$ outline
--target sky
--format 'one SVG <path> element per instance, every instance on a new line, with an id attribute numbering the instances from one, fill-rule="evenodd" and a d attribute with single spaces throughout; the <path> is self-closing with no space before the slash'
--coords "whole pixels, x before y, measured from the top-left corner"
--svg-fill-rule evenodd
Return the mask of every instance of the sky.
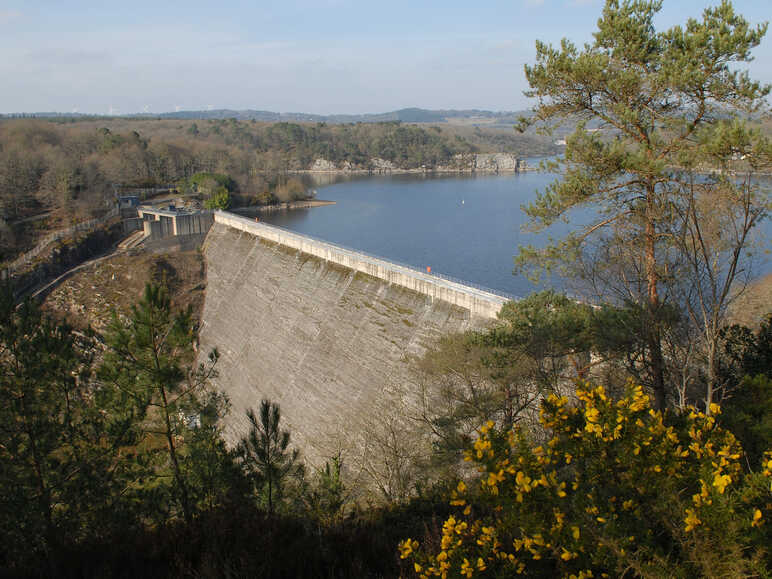
<path id="1" fill-rule="evenodd" d="M 0 113 L 53 111 L 110 114 L 230 108 L 323 114 L 388 112 L 399 108 L 521 110 L 532 105 L 522 92 L 527 88 L 522 67 L 534 61 L 536 39 L 556 43 L 565 37 L 579 44 L 590 40 L 603 6 L 602 0 L 388 0 L 282 0 L 276 1 L 130 0 L 0 0 Z M 667 0 L 656 21 L 658 30 L 682 23 L 718 0 Z M 754 52 L 756 59 L 747 67 L 754 79 L 772 83 L 772 31 Z M 770 19 L 769 0 L 736 0 L 734 8 L 754 25 Z"/>

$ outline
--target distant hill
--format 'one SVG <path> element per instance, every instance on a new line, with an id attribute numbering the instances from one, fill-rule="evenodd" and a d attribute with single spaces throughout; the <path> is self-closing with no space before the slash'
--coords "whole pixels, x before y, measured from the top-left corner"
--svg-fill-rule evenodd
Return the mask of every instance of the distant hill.
<path id="1" fill-rule="evenodd" d="M 303 113 L 282 113 L 259 110 L 235 110 L 229 109 L 176 111 L 150 115 L 142 113 L 117 116 L 133 118 L 153 118 L 195 120 L 220 119 L 254 120 L 264 122 L 321 122 L 338 124 L 349 123 L 403 122 L 408 123 L 449 123 L 453 124 L 512 125 L 520 115 L 529 114 L 525 111 L 514 112 L 510 111 L 501 111 L 497 112 L 477 109 L 457 110 L 453 109 L 443 110 L 432 110 L 417 108 L 407 108 L 385 113 L 351 115 L 347 114 L 329 115 L 319 115 Z M 78 113 L 40 112 L 0 115 L 0 118 L 98 118 L 102 115 L 90 115 Z"/>
<path id="2" fill-rule="evenodd" d="M 476 109 L 464 110 L 432 110 L 417 108 L 406 108 L 391 112 L 371 114 L 353 114 L 319 115 L 303 113 L 280 113 L 257 110 L 237 110 L 223 109 L 204 111 L 183 111 L 163 113 L 157 116 L 162 118 L 183 119 L 221 119 L 234 118 L 238 120 L 253 120 L 267 122 L 307 122 L 350 123 L 402 122 L 409 123 L 443 123 L 463 120 L 469 122 L 479 121 L 484 124 L 514 123 L 521 113 L 513 112 L 496 112 Z"/>

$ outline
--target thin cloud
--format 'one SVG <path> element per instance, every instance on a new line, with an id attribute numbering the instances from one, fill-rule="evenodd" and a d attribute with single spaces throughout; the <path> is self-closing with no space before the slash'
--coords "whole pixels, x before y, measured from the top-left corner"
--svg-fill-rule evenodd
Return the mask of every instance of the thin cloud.
<path id="1" fill-rule="evenodd" d="M 15 10 L 0 10 L 0 26 L 6 25 L 11 23 L 21 18 L 23 13 Z"/>

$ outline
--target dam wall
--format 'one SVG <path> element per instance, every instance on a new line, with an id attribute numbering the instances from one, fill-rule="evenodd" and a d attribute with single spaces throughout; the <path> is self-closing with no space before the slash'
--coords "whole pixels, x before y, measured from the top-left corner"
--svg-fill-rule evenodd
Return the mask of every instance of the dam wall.
<path id="1" fill-rule="evenodd" d="M 221 354 L 214 386 L 228 395 L 232 411 L 225 421 L 225 438 L 232 444 L 248 431 L 247 408 L 257 408 L 264 397 L 281 405 L 283 427 L 292 431 L 292 442 L 312 465 L 319 465 L 340 451 L 353 470 L 363 460 L 379 454 L 371 448 L 388 424 L 393 433 L 406 433 L 419 416 L 424 398 L 420 376 L 409 360 L 422 354 L 444 334 L 487 327 L 501 297 L 486 306 L 478 290 L 454 286 L 451 282 L 404 271 L 398 266 L 245 219 L 218 213 L 203 245 L 207 274 L 206 296 L 199 337 L 202 358 L 215 346 Z"/>
<path id="2" fill-rule="evenodd" d="M 342 266 L 415 291 L 432 298 L 442 300 L 468 310 L 472 316 L 478 316 L 495 320 L 501 307 L 508 299 L 496 294 L 423 272 L 318 240 L 230 213 L 219 211 L 214 216 L 215 222 L 303 252 Z"/>

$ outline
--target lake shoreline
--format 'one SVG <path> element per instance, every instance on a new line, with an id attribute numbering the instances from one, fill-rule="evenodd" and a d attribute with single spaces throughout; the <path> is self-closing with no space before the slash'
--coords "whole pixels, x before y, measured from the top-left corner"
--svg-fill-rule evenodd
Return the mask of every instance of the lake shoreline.
<path id="1" fill-rule="evenodd" d="M 268 205 L 256 206 L 244 206 L 230 209 L 230 211 L 243 215 L 247 214 L 252 215 L 259 213 L 270 213 L 278 211 L 285 211 L 297 209 L 304 209 L 331 205 L 335 205 L 337 201 L 310 199 L 306 200 L 300 200 Z"/>
<path id="2" fill-rule="evenodd" d="M 496 170 L 492 169 L 447 169 L 443 168 L 437 169 L 415 168 L 417 169 L 350 169 L 346 168 L 342 169 L 314 169 L 292 170 L 286 172 L 292 174 L 329 175 L 370 175 L 374 176 L 381 175 L 404 175 L 408 174 L 417 175 L 430 174 L 453 175 L 472 175 L 476 174 L 485 175 L 514 175 L 520 173 L 531 173 L 541 171 L 537 166 L 529 166 L 519 169 L 500 169 Z"/>

